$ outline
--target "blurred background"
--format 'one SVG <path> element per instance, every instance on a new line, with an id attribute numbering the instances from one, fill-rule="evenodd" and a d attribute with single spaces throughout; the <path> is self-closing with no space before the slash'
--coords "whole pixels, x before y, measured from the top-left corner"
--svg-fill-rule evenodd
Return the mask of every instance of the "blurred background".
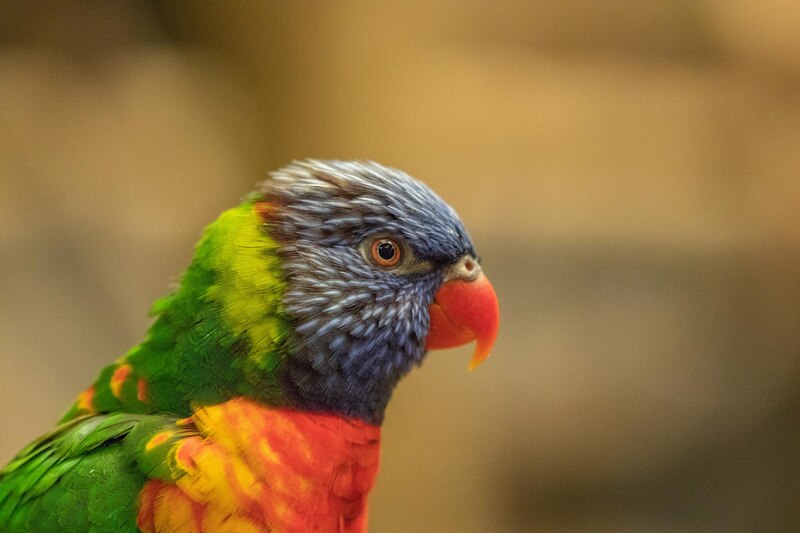
<path id="1" fill-rule="evenodd" d="M 493 357 L 475 373 L 466 373 L 469 349 L 434 353 L 399 386 L 384 428 L 383 467 L 371 504 L 372 531 L 788 531 L 800 524 L 800 6 L 787 1 L 658 1 L 334 2 L 0 1 L 0 464 L 50 426 L 104 365 L 139 341 L 150 322 L 145 311 L 186 266 L 201 228 L 279 165 L 304 157 L 371 159 L 403 169 L 427 182 L 459 211 L 470 229 L 501 299 L 501 333 Z"/>

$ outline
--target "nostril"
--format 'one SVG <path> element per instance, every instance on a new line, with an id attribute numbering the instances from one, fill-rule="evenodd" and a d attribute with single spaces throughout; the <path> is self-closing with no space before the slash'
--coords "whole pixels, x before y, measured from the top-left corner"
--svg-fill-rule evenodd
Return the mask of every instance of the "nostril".
<path id="1" fill-rule="evenodd" d="M 478 261 L 472 257 L 462 257 L 448 268 L 445 275 L 445 281 L 456 279 L 460 279 L 466 281 L 471 281 L 477 279 L 480 275 L 481 271 L 481 267 Z"/>

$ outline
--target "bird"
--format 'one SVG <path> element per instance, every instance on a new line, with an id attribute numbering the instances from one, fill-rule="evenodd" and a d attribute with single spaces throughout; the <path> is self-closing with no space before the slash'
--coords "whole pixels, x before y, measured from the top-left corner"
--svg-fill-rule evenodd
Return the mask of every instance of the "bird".
<path id="1" fill-rule="evenodd" d="M 472 240 L 455 211 L 423 183 L 401 171 L 369 161 L 298 160 L 274 172 L 236 206 L 224 212 L 205 229 L 175 290 L 152 305 L 153 322 L 142 341 L 101 371 L 95 381 L 81 393 L 54 429 L 26 446 L 0 473 L 0 532 L 62 531 L 233 532 L 282 531 L 365 532 L 368 524 L 368 496 L 378 473 L 381 429 L 387 404 L 399 380 L 422 362 L 428 351 L 476 343 L 470 370 L 484 361 L 492 350 L 499 329 L 499 300 L 482 268 Z"/>

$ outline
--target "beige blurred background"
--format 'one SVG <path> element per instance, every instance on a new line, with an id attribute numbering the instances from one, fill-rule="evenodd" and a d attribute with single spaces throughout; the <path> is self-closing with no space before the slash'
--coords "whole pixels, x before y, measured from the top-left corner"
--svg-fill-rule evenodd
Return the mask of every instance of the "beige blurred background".
<path id="1" fill-rule="evenodd" d="M 468 349 L 435 353 L 397 389 L 384 428 L 383 468 L 371 503 L 372 531 L 789 531 L 800 523 L 800 6 L 788 1 L 434 2 L 34 2 L 1 0 L 0 16 L 0 464 L 50 426 L 101 367 L 138 341 L 149 324 L 146 310 L 186 266 L 201 228 L 277 167 L 297 157 L 368 158 L 401 168 L 424 180 L 456 207 L 471 230 L 502 303 L 501 333 L 493 358 L 475 373 L 467 374 Z"/>

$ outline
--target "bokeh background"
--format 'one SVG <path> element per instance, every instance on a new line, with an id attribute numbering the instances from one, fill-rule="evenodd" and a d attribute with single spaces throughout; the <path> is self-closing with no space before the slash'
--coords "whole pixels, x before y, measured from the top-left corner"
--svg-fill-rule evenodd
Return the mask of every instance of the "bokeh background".
<path id="1" fill-rule="evenodd" d="M 383 468 L 371 504 L 372 531 L 789 531 L 800 522 L 800 4 L 791 1 L 586 1 L 225 2 L 133 1 L 58 2 L 1 0 L 0 16 L 0 463 L 51 425 L 100 368 L 139 340 L 149 323 L 146 310 L 186 266 L 200 229 L 274 169 L 297 157 L 368 158 L 401 168 L 424 180 L 456 207 L 471 230 L 502 303 L 501 333 L 493 357 L 475 373 L 466 373 L 469 349 L 435 353 L 399 386 L 384 428 Z"/>

